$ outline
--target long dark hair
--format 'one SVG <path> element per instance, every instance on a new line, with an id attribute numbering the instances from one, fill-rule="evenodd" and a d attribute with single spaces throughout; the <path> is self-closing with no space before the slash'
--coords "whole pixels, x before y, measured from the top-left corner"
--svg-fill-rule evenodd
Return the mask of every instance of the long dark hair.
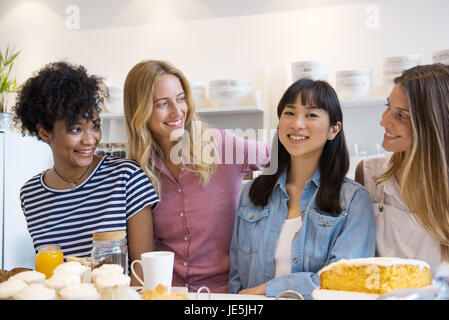
<path id="1" fill-rule="evenodd" d="M 341 212 L 340 199 L 340 192 L 342 183 L 349 168 L 349 153 L 347 148 L 343 130 L 343 127 L 333 140 L 328 140 L 325 145 L 321 156 L 319 160 L 320 180 L 320 186 L 316 197 L 317 205 L 320 210 L 334 214 Z M 334 126 L 339 122 L 343 123 L 342 113 L 339 100 L 335 91 L 327 82 L 307 79 L 302 79 L 293 83 L 286 91 L 283 95 L 276 110 L 279 119 L 284 109 L 287 104 L 294 104 L 299 94 L 300 96 L 302 105 L 308 104 L 316 106 L 328 112 L 330 121 L 330 126 Z M 277 137 L 278 151 L 278 169 L 274 175 L 262 175 L 255 179 L 249 191 L 249 196 L 253 204 L 257 206 L 266 206 L 279 177 L 289 166 L 290 162 L 290 155 Z"/>

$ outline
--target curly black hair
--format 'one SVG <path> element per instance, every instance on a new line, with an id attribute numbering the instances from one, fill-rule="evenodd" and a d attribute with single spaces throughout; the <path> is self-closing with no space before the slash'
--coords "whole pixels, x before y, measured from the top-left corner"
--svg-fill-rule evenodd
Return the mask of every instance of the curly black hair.
<path id="1" fill-rule="evenodd" d="M 15 113 L 14 120 L 16 124 L 20 124 L 22 134 L 28 134 L 36 137 L 41 140 L 36 126 L 39 124 L 47 131 L 51 132 L 53 128 L 54 123 L 59 120 L 65 120 L 66 124 L 70 125 L 76 122 L 80 116 L 87 120 L 92 120 L 94 111 L 101 112 L 101 108 L 104 102 L 104 99 L 108 97 L 108 91 L 103 82 L 103 78 L 95 75 L 88 75 L 84 66 L 76 66 L 64 61 L 60 61 L 45 65 L 43 68 L 25 82 L 18 91 L 16 103 L 13 109 Z"/>

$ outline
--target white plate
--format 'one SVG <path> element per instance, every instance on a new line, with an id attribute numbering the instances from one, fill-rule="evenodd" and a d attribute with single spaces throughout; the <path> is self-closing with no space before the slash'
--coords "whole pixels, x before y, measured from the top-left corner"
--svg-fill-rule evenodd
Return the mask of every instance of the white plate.
<path id="1" fill-rule="evenodd" d="M 235 294 L 215 293 L 211 293 L 210 296 L 210 300 L 273 300 L 273 298 L 266 297 L 265 295 L 261 295 L 241 294 Z M 198 300 L 209 300 L 209 294 L 207 293 L 200 293 L 198 296 Z M 191 292 L 188 293 L 189 300 L 197 300 L 197 293 Z"/>
<path id="2" fill-rule="evenodd" d="M 128 296 L 126 300 L 142 300 L 142 296 L 134 289 L 133 288 L 129 288 L 128 291 Z"/>
<path id="3" fill-rule="evenodd" d="M 342 291 L 334 290 L 316 289 L 312 292 L 312 296 L 314 300 L 374 300 L 376 299 L 381 295 L 377 294 L 372 294 L 357 292 Z"/>

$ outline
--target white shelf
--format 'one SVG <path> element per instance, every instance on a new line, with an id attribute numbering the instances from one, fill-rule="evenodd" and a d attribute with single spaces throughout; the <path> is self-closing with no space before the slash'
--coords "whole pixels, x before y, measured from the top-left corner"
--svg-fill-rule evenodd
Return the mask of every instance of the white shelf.
<path id="1" fill-rule="evenodd" d="M 258 113 L 263 113 L 263 109 L 258 106 L 228 106 L 226 107 L 219 107 L 203 108 L 199 108 L 196 110 L 196 114 L 205 115 L 221 115 L 226 114 L 230 115 L 235 114 Z M 120 113 L 110 113 L 104 112 L 101 114 L 101 118 L 107 120 L 120 120 L 124 119 L 124 114 Z"/>
<path id="2" fill-rule="evenodd" d="M 340 101 L 342 109 L 343 108 L 364 107 L 370 107 L 381 106 L 385 105 L 386 101 L 387 101 L 386 97 L 382 96 L 383 97 L 370 97 L 355 99 L 341 99 Z"/>
<path id="3" fill-rule="evenodd" d="M 100 115 L 100 116 L 102 119 L 115 120 L 120 120 L 124 119 L 124 114 L 122 113 L 114 113 L 102 112 Z"/>
<path id="4" fill-rule="evenodd" d="M 254 113 L 263 113 L 263 109 L 262 109 L 258 106 L 228 106 L 224 107 L 201 108 L 196 109 L 196 114 L 205 115 L 216 115 L 229 114 L 227 115 L 233 114 Z"/>

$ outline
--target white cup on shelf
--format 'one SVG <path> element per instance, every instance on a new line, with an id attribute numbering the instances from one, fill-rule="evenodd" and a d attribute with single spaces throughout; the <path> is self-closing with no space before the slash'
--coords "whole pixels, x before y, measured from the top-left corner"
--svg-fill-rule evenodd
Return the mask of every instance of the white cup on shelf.
<path id="1" fill-rule="evenodd" d="M 168 288 L 168 293 L 172 292 L 171 291 L 172 279 L 173 274 L 174 258 L 174 252 L 168 251 L 155 251 L 151 252 L 141 253 L 141 260 L 134 260 L 131 264 L 131 270 L 133 274 L 136 278 L 144 287 L 144 291 L 149 290 L 154 290 L 160 283 Z M 140 279 L 140 278 L 136 273 L 134 269 L 134 263 L 140 263 L 142 268 L 144 280 Z"/>

